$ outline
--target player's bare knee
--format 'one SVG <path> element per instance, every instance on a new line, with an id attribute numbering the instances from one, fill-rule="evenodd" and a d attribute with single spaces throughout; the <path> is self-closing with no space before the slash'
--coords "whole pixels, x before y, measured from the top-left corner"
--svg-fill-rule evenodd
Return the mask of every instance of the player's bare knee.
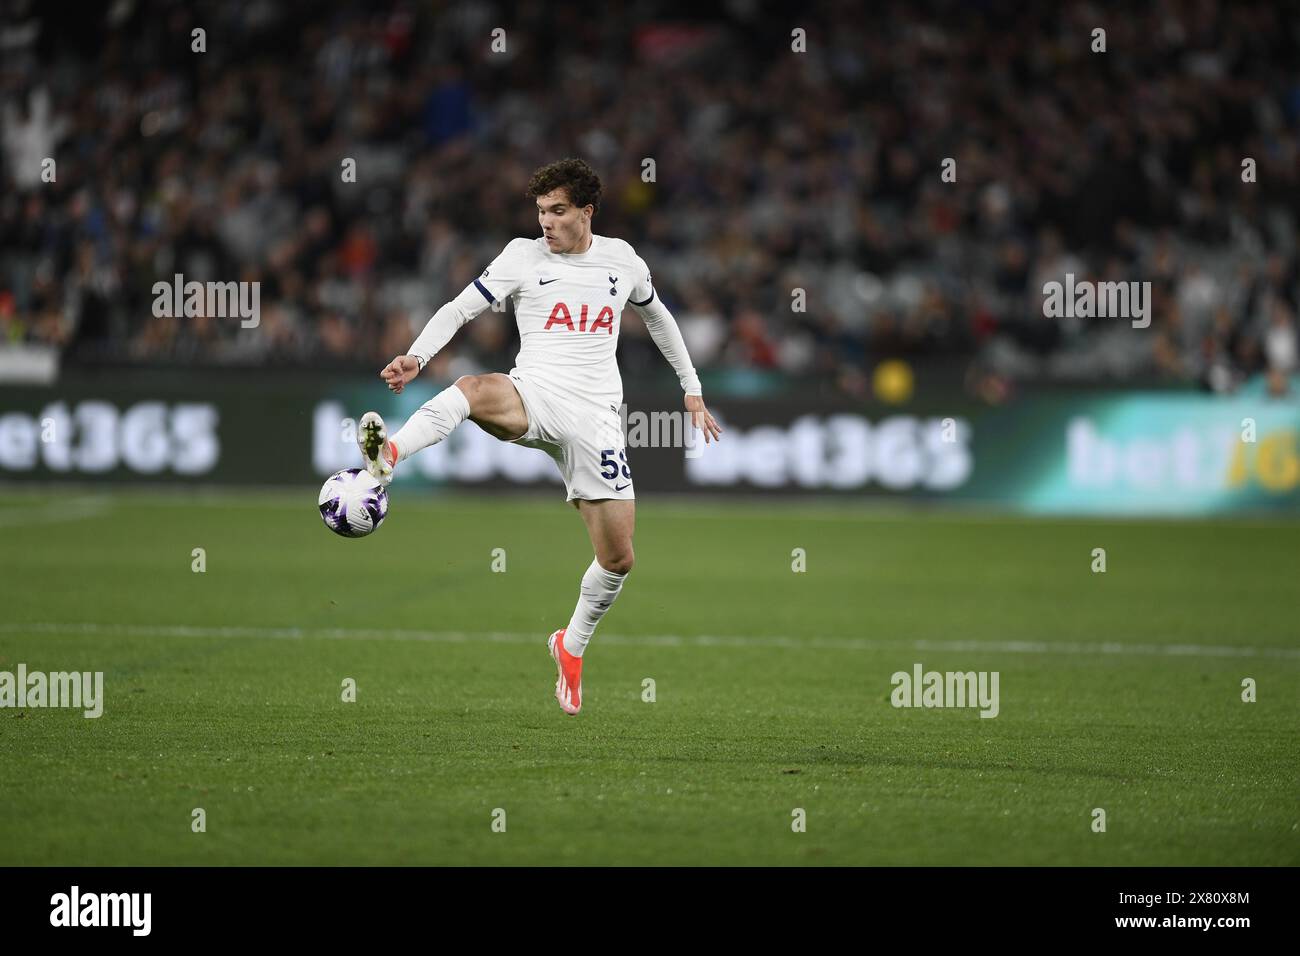
<path id="1" fill-rule="evenodd" d="M 461 390 L 465 395 L 470 404 L 472 410 L 475 400 L 480 392 L 479 376 L 473 375 L 462 375 L 452 383 Z"/>
<path id="2" fill-rule="evenodd" d="M 454 383 L 465 395 L 471 410 L 471 416 L 475 417 L 486 414 L 490 415 L 495 413 L 494 398 L 492 384 L 488 375 L 462 375 Z"/>
<path id="3" fill-rule="evenodd" d="M 629 573 L 634 565 L 634 553 L 629 546 L 627 549 L 607 554 L 597 561 L 606 571 L 621 575 Z"/>

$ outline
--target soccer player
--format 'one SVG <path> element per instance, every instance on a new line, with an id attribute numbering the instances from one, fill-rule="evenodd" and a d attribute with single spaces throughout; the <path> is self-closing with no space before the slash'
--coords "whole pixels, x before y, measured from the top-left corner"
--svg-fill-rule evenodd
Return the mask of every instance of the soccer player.
<path id="1" fill-rule="evenodd" d="M 398 394 L 463 325 L 500 299 L 511 298 L 522 344 L 511 372 L 463 376 L 426 403 L 389 440 L 381 417 L 370 411 L 361 419 L 358 437 L 369 473 L 387 484 L 394 466 L 420 450 L 443 440 L 467 418 L 497 439 L 544 450 L 559 466 L 571 502 L 584 520 L 596 556 L 582 577 L 578 601 L 568 625 L 549 635 L 548 648 L 557 666 L 556 698 L 567 715 L 580 711 L 582 659 L 596 626 L 618 596 L 633 565 L 634 491 L 621 428 L 622 384 L 615 356 L 621 315 L 626 304 L 637 310 L 656 344 L 677 373 L 694 428 L 702 429 L 706 443 L 719 439 L 721 429 L 704 405 L 701 386 L 673 316 L 656 296 L 646 264 L 626 241 L 593 234 L 591 222 L 599 207 L 603 187 L 595 171 L 584 160 L 564 159 L 536 170 L 525 194 L 535 199 L 542 237 L 513 239 L 475 281 L 433 315 L 406 355 L 396 357 L 379 375 Z"/>

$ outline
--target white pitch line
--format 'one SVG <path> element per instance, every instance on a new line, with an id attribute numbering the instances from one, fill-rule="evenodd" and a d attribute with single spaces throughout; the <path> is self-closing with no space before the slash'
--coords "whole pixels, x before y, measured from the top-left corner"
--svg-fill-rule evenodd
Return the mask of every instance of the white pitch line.
<path id="1" fill-rule="evenodd" d="M 100 516 L 108 513 L 112 508 L 112 502 L 99 498 L 82 498 L 53 503 L 32 509 L 7 508 L 0 511 L 0 527 L 16 527 L 69 522 Z"/>
<path id="2" fill-rule="evenodd" d="M 1279 647 L 1245 647 L 1181 644 L 1089 642 L 936 640 L 922 639 L 908 641 L 849 638 L 797 638 L 781 636 L 661 635 L 624 635 L 601 633 L 600 642 L 630 646 L 749 647 L 801 650 L 810 648 L 860 651 L 894 649 L 935 652 L 1160 656 L 1171 657 L 1250 657 L 1300 659 L 1300 649 Z M 0 624 L 0 633 L 20 632 L 201 638 L 389 640 L 453 643 L 483 642 L 515 644 L 545 643 L 545 635 L 540 632 L 438 631 L 404 629 L 325 628 L 116 624 L 33 622 Z"/>

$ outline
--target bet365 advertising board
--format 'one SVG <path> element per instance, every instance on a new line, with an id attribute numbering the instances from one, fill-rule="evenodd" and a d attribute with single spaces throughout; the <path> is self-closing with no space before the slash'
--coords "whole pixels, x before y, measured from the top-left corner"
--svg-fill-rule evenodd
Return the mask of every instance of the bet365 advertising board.
<path id="1" fill-rule="evenodd" d="M 819 400 L 707 397 L 725 431 L 721 442 L 706 446 L 691 429 L 677 394 L 627 392 L 621 434 L 610 435 L 611 459 L 624 449 L 639 494 L 894 497 L 956 502 L 1041 514 L 1205 515 L 1239 512 L 1300 512 L 1300 401 L 1254 394 L 1223 397 L 1194 392 L 1109 391 L 1021 393 L 1009 404 L 988 406 L 963 397 L 897 406 Z M 198 485 L 316 485 L 335 470 L 356 465 L 355 419 L 374 407 L 395 427 L 446 383 L 418 382 L 396 397 L 369 380 L 222 372 L 175 375 L 136 373 L 67 378 L 53 386 L 0 387 L 0 482 L 95 484 L 164 482 Z M 399 467 L 396 492 L 435 493 L 458 489 L 533 490 L 565 497 L 555 465 L 544 452 L 498 441 L 467 421 L 447 442 L 423 451 Z"/>

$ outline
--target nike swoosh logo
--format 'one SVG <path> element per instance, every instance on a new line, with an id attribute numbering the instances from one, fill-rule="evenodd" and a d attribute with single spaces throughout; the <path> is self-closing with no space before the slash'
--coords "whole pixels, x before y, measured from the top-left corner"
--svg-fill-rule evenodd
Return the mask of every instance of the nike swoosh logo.
<path id="1" fill-rule="evenodd" d="M 622 485 L 616 485 L 614 489 L 616 491 L 620 491 L 630 486 L 630 483 Z"/>
<path id="2" fill-rule="evenodd" d="M 539 280 L 539 285 L 543 286 L 550 283 L 555 281 L 559 281 L 558 277 L 548 280 Z"/>

